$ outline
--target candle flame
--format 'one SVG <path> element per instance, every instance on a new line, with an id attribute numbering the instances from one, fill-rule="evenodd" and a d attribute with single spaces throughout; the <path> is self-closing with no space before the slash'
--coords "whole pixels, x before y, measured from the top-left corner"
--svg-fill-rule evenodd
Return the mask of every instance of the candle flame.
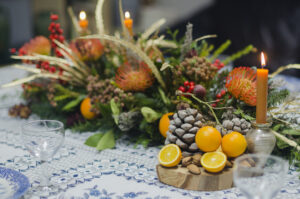
<path id="1" fill-rule="evenodd" d="M 85 20 L 86 19 L 86 15 L 85 11 L 81 11 L 79 15 L 80 20 Z"/>
<path id="2" fill-rule="evenodd" d="M 261 52 L 261 65 L 263 68 L 266 64 L 265 56 L 263 52 Z"/>
<path id="3" fill-rule="evenodd" d="M 130 19 L 130 14 L 127 10 L 125 13 L 125 19 Z"/>

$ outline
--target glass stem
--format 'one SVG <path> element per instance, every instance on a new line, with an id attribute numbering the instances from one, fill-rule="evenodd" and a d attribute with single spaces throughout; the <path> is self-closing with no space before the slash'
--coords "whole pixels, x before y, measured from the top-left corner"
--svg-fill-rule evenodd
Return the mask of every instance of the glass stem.
<path id="1" fill-rule="evenodd" d="M 48 168 L 48 161 L 42 160 L 41 161 L 41 184 L 39 185 L 46 187 L 50 186 L 49 185 L 49 181 Z"/>

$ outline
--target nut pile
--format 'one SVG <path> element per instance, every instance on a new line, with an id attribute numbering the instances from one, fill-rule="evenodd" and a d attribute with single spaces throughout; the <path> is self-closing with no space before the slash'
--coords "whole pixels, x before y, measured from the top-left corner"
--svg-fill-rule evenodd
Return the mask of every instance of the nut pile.
<path id="1" fill-rule="evenodd" d="M 197 153 L 192 156 L 184 157 L 181 162 L 181 166 L 184 167 L 186 167 L 190 173 L 197 175 L 201 174 L 201 168 L 200 170 L 201 165 L 200 161 L 202 156 L 200 153 Z M 233 160 L 227 160 L 226 165 L 227 168 L 232 168 L 233 166 Z"/>

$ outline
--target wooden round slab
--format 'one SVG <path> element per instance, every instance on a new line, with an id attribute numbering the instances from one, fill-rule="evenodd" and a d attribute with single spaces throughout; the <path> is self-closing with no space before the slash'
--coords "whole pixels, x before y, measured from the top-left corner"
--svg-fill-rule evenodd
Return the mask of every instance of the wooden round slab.
<path id="1" fill-rule="evenodd" d="M 156 169 L 158 178 L 160 182 L 179 188 L 190 190 L 207 191 L 214 191 L 228 189 L 233 186 L 233 173 L 232 168 L 225 168 L 222 172 L 214 174 L 206 172 L 201 166 L 201 175 L 195 175 L 189 172 L 187 168 L 179 166 L 171 168 L 167 168 L 157 164 Z"/>

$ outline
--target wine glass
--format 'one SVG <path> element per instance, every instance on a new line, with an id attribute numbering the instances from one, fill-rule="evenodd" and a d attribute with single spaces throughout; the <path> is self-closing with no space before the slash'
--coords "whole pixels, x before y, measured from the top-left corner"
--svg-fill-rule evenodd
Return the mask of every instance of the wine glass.
<path id="1" fill-rule="evenodd" d="M 42 172 L 40 186 L 36 189 L 39 191 L 50 191 L 54 186 L 49 184 L 48 167 L 48 163 L 49 161 L 59 149 L 63 143 L 65 134 L 64 127 L 63 123 L 59 121 L 53 120 L 36 120 L 25 123 L 22 127 L 22 131 L 21 138 L 22 136 L 22 141 L 29 152 L 35 157 L 39 158 L 41 165 L 41 170 Z"/>
<path id="2" fill-rule="evenodd" d="M 245 194 L 247 198 L 252 199 L 269 199 L 274 197 L 280 189 L 283 184 L 284 178 L 288 170 L 288 162 L 278 157 L 272 155 L 260 154 L 246 154 L 236 159 L 233 173 L 234 179 L 234 184 Z"/>

